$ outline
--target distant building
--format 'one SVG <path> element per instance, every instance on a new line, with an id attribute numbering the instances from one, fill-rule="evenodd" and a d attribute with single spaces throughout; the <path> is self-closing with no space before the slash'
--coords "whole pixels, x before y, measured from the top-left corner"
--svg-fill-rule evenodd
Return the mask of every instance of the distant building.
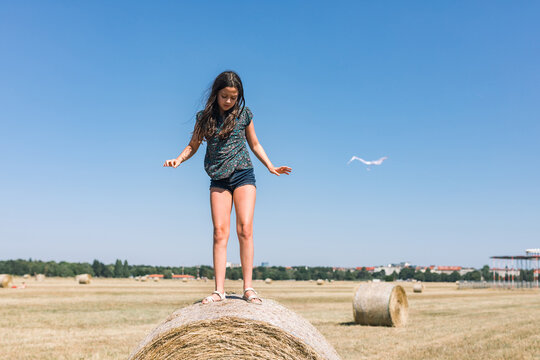
<path id="1" fill-rule="evenodd" d="M 269 262 L 261 262 L 261 267 L 269 267 Z"/>
<path id="2" fill-rule="evenodd" d="M 162 274 L 151 274 L 146 276 L 148 277 L 146 278 L 164 278 L 164 275 Z"/>
<path id="3" fill-rule="evenodd" d="M 423 272 L 425 273 L 428 268 L 431 271 L 429 272 L 433 272 L 433 271 L 435 267 L 434 265 L 429 265 L 431 266 L 420 267 L 422 266 L 418 266 L 414 269 L 417 271 Z"/>
<path id="4" fill-rule="evenodd" d="M 365 266 L 363 267 L 356 267 L 356 270 L 360 271 L 365 268 L 365 270 L 371 273 L 373 273 L 375 269 L 375 267 L 374 266 L 368 267 L 370 266 Z"/>
<path id="5" fill-rule="evenodd" d="M 236 263 L 227 262 L 226 264 L 226 268 L 237 268 L 241 267 L 241 264 L 234 264 Z"/>
<path id="6" fill-rule="evenodd" d="M 401 271 L 403 267 L 398 265 L 398 266 L 390 264 L 386 266 L 379 266 L 374 268 L 374 272 L 377 272 L 384 271 L 387 276 L 391 275 L 395 272 L 397 275 Z"/>

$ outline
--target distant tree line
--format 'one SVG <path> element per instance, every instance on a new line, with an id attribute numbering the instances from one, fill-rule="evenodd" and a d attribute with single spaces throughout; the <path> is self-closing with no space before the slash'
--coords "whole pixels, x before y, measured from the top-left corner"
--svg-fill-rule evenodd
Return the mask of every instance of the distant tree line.
<path id="1" fill-rule="evenodd" d="M 147 265 L 129 265 L 127 260 L 122 261 L 118 259 L 114 264 L 105 264 L 97 260 L 92 263 L 79 263 L 32 260 L 32 259 L 25 260 L 24 259 L 0 261 L 0 272 L 14 275 L 35 274 L 44 274 L 48 276 L 71 277 L 85 272 L 95 277 L 116 278 L 126 278 L 132 276 L 142 276 L 150 274 L 161 274 L 170 279 L 173 274 L 183 274 L 202 277 L 213 278 L 214 272 L 212 267 L 204 265 L 192 267 L 151 266 Z M 395 272 L 387 276 L 384 271 L 370 273 L 365 268 L 350 270 L 340 270 L 329 267 L 309 267 L 305 266 L 285 267 L 278 266 L 268 267 L 253 267 L 253 279 L 263 279 L 270 278 L 274 280 L 315 280 L 319 279 L 338 280 L 366 280 L 379 279 L 383 281 L 408 280 L 413 279 L 426 282 L 454 282 L 459 280 L 474 281 L 486 280 L 491 281 L 494 275 L 486 264 L 482 269 L 473 271 L 461 276 L 457 270 L 450 274 L 431 272 L 429 268 L 424 272 L 416 271 L 413 267 L 403 268 L 399 273 Z M 237 268 L 226 268 L 226 278 L 233 280 L 242 279 L 242 268 Z M 520 271 L 520 276 L 514 276 L 514 281 L 533 281 L 533 270 Z"/>

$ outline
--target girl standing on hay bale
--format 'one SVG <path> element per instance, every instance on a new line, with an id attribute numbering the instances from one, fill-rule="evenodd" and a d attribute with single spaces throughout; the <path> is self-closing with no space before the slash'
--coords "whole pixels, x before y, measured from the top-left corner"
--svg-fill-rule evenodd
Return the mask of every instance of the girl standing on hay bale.
<path id="1" fill-rule="evenodd" d="M 235 207 L 237 223 L 237 233 L 240 244 L 240 253 L 244 285 L 244 298 L 251 303 L 263 302 L 252 287 L 252 277 L 254 246 L 252 233 L 256 191 L 253 167 L 246 145 L 246 139 L 251 150 L 273 175 L 289 174 L 292 169 L 286 166 L 274 167 L 257 138 L 252 120 L 253 116 L 249 108 L 245 106 L 243 86 L 240 78 L 234 71 L 224 71 L 214 81 L 205 108 L 197 113 L 194 131 L 190 142 L 177 158 L 165 161 L 164 166 L 175 168 L 194 155 L 203 141 L 208 142 L 204 162 L 205 169 L 211 179 L 210 188 L 211 212 L 214 230 L 213 234 L 213 257 L 215 276 L 215 291 L 203 300 L 203 304 L 225 300 L 224 286 L 226 270 L 226 250 L 230 229 L 230 217 L 233 203 Z"/>

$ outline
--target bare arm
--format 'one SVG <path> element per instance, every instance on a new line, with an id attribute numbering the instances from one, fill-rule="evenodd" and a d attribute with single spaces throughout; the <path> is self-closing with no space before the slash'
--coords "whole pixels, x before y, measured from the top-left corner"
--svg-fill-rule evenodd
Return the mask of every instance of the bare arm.
<path id="1" fill-rule="evenodd" d="M 174 168 L 178 167 L 181 163 L 186 161 L 194 155 L 197 151 L 201 143 L 201 141 L 195 138 L 194 134 L 190 142 L 176 159 L 166 160 L 163 166 L 166 167 L 174 167 Z"/>
<path id="2" fill-rule="evenodd" d="M 246 138 L 249 146 L 252 151 L 256 156 L 268 169 L 272 173 L 279 176 L 281 174 L 289 174 L 292 169 L 288 166 L 274 167 L 257 138 L 254 127 L 253 120 L 252 120 L 245 130 L 246 132 Z"/>

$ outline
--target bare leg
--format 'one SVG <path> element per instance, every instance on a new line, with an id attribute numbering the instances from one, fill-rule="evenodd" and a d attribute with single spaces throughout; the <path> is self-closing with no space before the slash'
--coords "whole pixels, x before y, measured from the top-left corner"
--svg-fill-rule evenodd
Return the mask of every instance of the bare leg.
<path id="1" fill-rule="evenodd" d="M 237 226 L 237 231 L 240 247 L 240 253 L 244 285 L 244 289 L 252 287 L 252 278 L 254 251 L 253 234 L 253 221 L 256 198 L 256 188 L 252 185 L 245 185 L 235 189 L 233 196 L 233 200 L 236 212 Z M 254 293 L 250 291 L 245 295 L 248 296 L 253 295 Z"/>
<path id="2" fill-rule="evenodd" d="M 210 193 L 211 209 L 213 225 L 213 257 L 215 277 L 215 290 L 221 293 L 224 293 L 224 286 L 226 270 L 226 264 L 227 246 L 230 230 L 230 218 L 232 207 L 232 195 L 228 190 L 217 188 L 211 188 Z M 219 296 L 216 293 L 211 296 L 216 300 L 220 300 Z M 204 300 L 203 299 L 203 303 L 209 302 Z"/>

